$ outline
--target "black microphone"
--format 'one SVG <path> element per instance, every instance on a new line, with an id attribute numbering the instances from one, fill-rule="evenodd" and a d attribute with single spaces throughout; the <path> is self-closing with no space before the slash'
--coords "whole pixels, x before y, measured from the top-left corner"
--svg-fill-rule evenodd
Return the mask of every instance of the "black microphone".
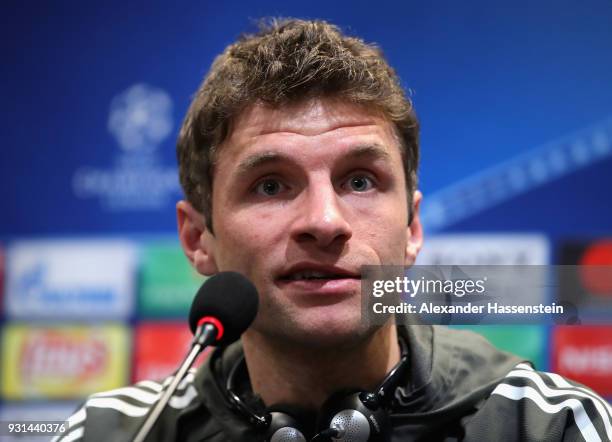
<path id="1" fill-rule="evenodd" d="M 226 346 L 237 340 L 244 331 L 250 326 L 256 315 L 258 307 L 258 296 L 256 288 L 247 278 L 237 272 L 222 272 L 206 280 L 196 295 L 192 304 L 189 316 L 189 324 L 194 336 L 189 353 L 183 361 L 172 380 L 148 415 L 133 441 L 144 442 L 144 441 L 178 386 L 197 357 L 204 348 L 211 345 Z"/>
<path id="2" fill-rule="evenodd" d="M 206 324 L 216 327 L 217 333 L 214 339 L 218 342 L 214 345 L 226 346 L 237 340 L 244 331 L 250 326 L 256 315 L 258 307 L 258 296 L 255 286 L 242 274 L 234 272 L 222 272 L 208 279 L 199 290 L 194 299 L 189 314 L 189 324 L 192 332 L 195 336 L 194 340 L 198 339 L 198 332 L 202 333 Z"/>

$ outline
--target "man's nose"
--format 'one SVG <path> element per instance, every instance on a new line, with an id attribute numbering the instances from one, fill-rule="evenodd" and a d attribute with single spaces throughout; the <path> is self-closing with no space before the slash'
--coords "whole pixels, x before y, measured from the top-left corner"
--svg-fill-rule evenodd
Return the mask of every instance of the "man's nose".
<path id="1" fill-rule="evenodd" d="M 306 192 L 297 209 L 299 213 L 292 230 L 292 236 L 298 242 L 311 242 L 320 247 L 328 247 L 343 244 L 352 237 L 352 229 L 343 210 L 341 199 L 331 183 L 312 186 Z"/>

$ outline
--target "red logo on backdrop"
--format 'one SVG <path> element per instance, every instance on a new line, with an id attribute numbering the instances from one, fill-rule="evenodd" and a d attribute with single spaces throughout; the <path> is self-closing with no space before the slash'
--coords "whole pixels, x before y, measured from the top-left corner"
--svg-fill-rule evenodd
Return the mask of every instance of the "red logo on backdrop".
<path id="1" fill-rule="evenodd" d="M 183 322 L 147 322 L 138 325 L 135 334 L 135 349 L 133 381 L 137 382 L 144 379 L 161 380 L 174 372 L 189 350 L 192 337 L 190 330 Z M 204 357 L 201 356 L 194 366 L 200 365 Z"/>
<path id="2" fill-rule="evenodd" d="M 556 327 L 553 333 L 552 346 L 553 359 L 552 364 L 552 370 L 575 381 L 585 384 L 603 396 L 612 396 L 612 326 L 564 326 Z"/>
<path id="3" fill-rule="evenodd" d="M 583 267 L 581 269 L 581 279 L 585 288 L 595 295 L 604 296 L 612 296 L 612 240 L 600 240 L 589 245 L 583 254 L 580 263 Z"/>
<path id="4" fill-rule="evenodd" d="M 49 331 L 44 334 L 36 333 L 24 342 L 20 356 L 19 367 L 24 381 L 37 379 L 41 377 L 52 378 L 60 380 L 67 379 L 78 381 L 94 378 L 106 370 L 106 364 L 109 358 L 107 345 L 101 340 L 96 338 L 90 338 L 86 339 L 82 336 L 75 339 L 63 333 L 56 333 Z"/>

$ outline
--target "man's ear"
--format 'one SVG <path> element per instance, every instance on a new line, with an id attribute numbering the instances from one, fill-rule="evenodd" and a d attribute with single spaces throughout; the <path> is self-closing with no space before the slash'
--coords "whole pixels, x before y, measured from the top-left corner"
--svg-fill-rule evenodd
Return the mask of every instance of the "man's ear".
<path id="1" fill-rule="evenodd" d="M 420 206 L 422 199 L 422 193 L 418 190 L 413 193 L 411 213 L 412 214 L 411 221 L 407 228 L 407 237 L 405 259 L 405 266 L 409 266 L 413 265 L 422 246 L 423 240 L 423 231 L 420 219 Z"/>
<path id="2" fill-rule="evenodd" d="M 218 272 L 214 255 L 215 239 L 211 232 L 207 229 L 204 215 L 199 212 L 187 201 L 181 200 L 176 204 L 178 231 L 179 239 L 185 254 L 194 268 L 202 275 L 209 276 Z"/>

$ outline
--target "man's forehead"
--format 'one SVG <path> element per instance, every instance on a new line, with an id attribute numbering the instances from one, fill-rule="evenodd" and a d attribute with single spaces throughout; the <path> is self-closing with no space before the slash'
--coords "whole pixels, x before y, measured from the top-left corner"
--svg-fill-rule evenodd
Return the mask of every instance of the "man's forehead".
<path id="1" fill-rule="evenodd" d="M 231 144 L 250 138 L 277 133 L 293 133 L 306 136 L 316 136 L 331 132 L 337 129 L 366 127 L 370 130 L 393 131 L 392 126 L 382 113 L 372 108 L 333 98 L 315 98 L 295 103 L 291 103 L 273 107 L 262 103 L 258 103 L 250 106 L 240 113 L 232 125 L 232 129 L 227 141 Z"/>

